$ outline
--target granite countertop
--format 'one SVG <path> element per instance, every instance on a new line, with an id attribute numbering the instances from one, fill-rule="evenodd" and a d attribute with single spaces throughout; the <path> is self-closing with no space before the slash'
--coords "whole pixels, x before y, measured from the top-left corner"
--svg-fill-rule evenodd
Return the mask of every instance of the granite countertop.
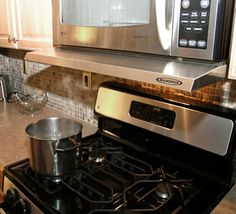
<path id="1" fill-rule="evenodd" d="M 64 113 L 56 110 L 47 106 L 43 108 L 41 113 L 32 117 L 33 116 L 27 116 L 20 114 L 13 103 L 0 102 L 0 165 L 4 166 L 14 162 L 28 157 L 27 150 L 27 136 L 25 132 L 25 127 L 32 122 L 36 121 L 39 119 L 45 118 L 53 116 L 68 117 L 72 117 Z M 92 134 L 96 132 L 97 128 L 93 125 L 85 122 L 78 119 L 83 125 L 82 134 L 83 137 Z"/>
<path id="2" fill-rule="evenodd" d="M 27 137 L 25 131 L 25 127 L 32 122 L 36 121 L 39 119 L 53 116 L 68 117 L 72 117 L 64 113 L 49 107 L 44 107 L 42 113 L 32 117 L 20 114 L 13 103 L 8 103 L 0 102 L 0 165 L 4 166 L 14 162 L 28 157 L 27 152 Z M 228 194 L 224 198 L 219 204 L 212 212 L 212 214 L 236 214 L 236 186 L 234 186 Z M 97 128 L 93 125 L 77 119 L 83 124 L 82 137 L 92 134 L 96 132 Z"/>

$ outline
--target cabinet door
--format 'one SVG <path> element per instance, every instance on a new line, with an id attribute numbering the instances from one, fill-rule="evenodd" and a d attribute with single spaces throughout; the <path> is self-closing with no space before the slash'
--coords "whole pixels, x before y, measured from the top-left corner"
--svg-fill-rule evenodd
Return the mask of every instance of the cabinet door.
<path id="1" fill-rule="evenodd" d="M 236 4 L 235 6 L 234 13 L 234 17 L 232 30 L 231 43 L 230 60 L 229 67 L 229 71 L 228 78 L 231 79 L 236 79 Z"/>
<path id="2" fill-rule="evenodd" d="M 16 48 L 17 46 L 17 44 L 14 38 L 18 37 L 17 36 L 16 32 L 15 17 L 15 9 L 14 0 L 1 0 L 0 3 L 0 47 L 5 47 Z M 12 41 L 14 40 L 15 42 Z"/>
<path id="3" fill-rule="evenodd" d="M 52 46 L 52 21 L 51 0 L 16 0 L 17 19 L 18 33 L 18 44 L 19 48 L 24 49 L 35 49 L 48 47 Z"/>

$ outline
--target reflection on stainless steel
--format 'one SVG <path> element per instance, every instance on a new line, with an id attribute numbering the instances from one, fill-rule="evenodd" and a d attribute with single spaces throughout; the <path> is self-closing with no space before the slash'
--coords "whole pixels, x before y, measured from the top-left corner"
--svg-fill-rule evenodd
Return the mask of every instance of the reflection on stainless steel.
<path id="1" fill-rule="evenodd" d="M 214 153 L 224 156 L 228 149 L 231 134 L 233 130 L 233 124 L 232 120 L 201 112 L 179 106 L 168 104 L 158 101 L 125 93 L 106 88 L 100 87 L 98 93 L 97 100 L 95 108 L 97 112 L 101 114 L 115 119 L 119 119 L 126 122 L 130 123 L 143 128 L 169 137 Z M 170 129 L 151 123 L 130 116 L 129 112 L 130 110 L 131 102 L 135 100 L 144 103 L 145 103 L 174 111 L 176 114 L 174 125 L 172 129 Z M 205 136 L 210 136 L 206 139 Z"/>
<path id="2" fill-rule="evenodd" d="M 36 61 L 43 63 L 66 67 L 84 70 L 91 72 L 123 78 L 133 80 L 145 82 L 153 84 L 157 84 L 187 91 L 191 91 L 198 88 L 223 79 L 226 73 L 226 65 L 221 63 L 210 63 L 182 61 L 175 60 L 171 61 L 167 59 L 155 57 L 145 57 L 125 55 L 120 55 L 109 52 L 108 53 L 98 52 L 94 52 L 83 50 L 77 50 L 58 48 L 52 48 L 45 50 L 26 53 L 25 60 Z M 169 79 L 175 80 L 170 83 Z"/>
<path id="3" fill-rule="evenodd" d="M 133 7 L 132 1 L 121 1 L 113 3 L 119 4 L 119 8 L 117 16 L 115 15 L 117 7 L 108 6 L 106 1 L 102 1 L 96 4 L 93 1 L 92 5 L 89 0 L 82 5 L 80 1 L 73 2 L 69 4 L 65 1 L 54 0 L 53 3 L 53 21 L 55 24 L 53 30 L 53 37 L 54 46 L 66 45 L 73 46 L 79 46 L 110 49 L 149 53 L 161 55 L 194 58 L 207 60 L 222 59 L 219 55 L 222 55 L 222 47 L 226 46 L 225 41 L 230 33 L 228 27 L 225 23 L 230 23 L 232 7 L 228 7 L 232 1 L 223 2 L 220 0 L 211 1 L 209 8 L 205 8 L 209 15 L 204 19 L 208 22 L 202 28 L 208 26 L 205 32 L 197 32 L 200 36 L 192 34 L 189 38 L 199 40 L 204 38 L 207 44 L 206 48 L 186 47 L 181 47 L 178 45 L 180 36 L 187 37 L 180 33 L 180 25 L 182 17 L 181 12 L 181 0 L 166 0 L 160 1 L 156 0 L 136 1 L 138 3 Z M 185 9 L 187 12 L 196 11 L 200 13 L 202 8 L 192 4 L 190 9 Z M 84 34 L 82 36 L 77 32 L 85 32 L 89 39 L 85 39 Z M 219 32 L 225 32 L 224 36 Z M 229 14 L 224 16 L 224 12 Z M 200 22 L 197 26 L 202 26 Z M 204 34 L 207 35 L 206 39 Z"/>
<path id="4" fill-rule="evenodd" d="M 77 157 L 78 147 L 80 146 L 82 135 L 82 124 L 76 121 L 69 118 L 52 117 L 48 118 L 42 119 L 28 125 L 25 130 L 28 137 L 28 143 L 30 163 L 32 169 L 40 175 L 49 176 L 55 177 L 54 181 L 60 181 L 59 177 L 67 175 L 71 173 L 75 169 L 77 161 L 76 162 Z"/>
<path id="5" fill-rule="evenodd" d="M 223 1 L 219 0 L 211 1 L 209 7 L 204 10 L 196 3 L 186 10 L 181 9 L 182 0 L 162 0 L 164 1 L 152 0 L 147 1 L 141 0 L 137 1 L 137 5 L 133 8 L 133 1 L 101 1 L 91 4 L 91 1 L 75 1 L 69 4 L 65 1 L 54 0 L 53 3 L 53 22 L 56 23 L 53 27 L 53 40 L 55 48 L 47 50 L 32 52 L 27 53 L 25 59 L 42 63 L 83 70 L 126 79 L 165 86 L 187 91 L 191 91 L 225 78 L 228 53 L 228 49 L 232 8 L 231 7 L 232 0 Z M 185 26 L 181 21 L 186 21 L 190 25 L 191 15 L 195 15 L 199 26 L 200 32 L 194 32 L 195 25 L 190 26 L 191 32 L 185 32 Z M 177 57 L 187 59 L 187 62 L 175 60 Z M 113 16 L 118 10 L 118 15 L 114 20 L 110 20 Z M 90 51 L 81 51 L 81 47 Z M 201 16 L 202 12 L 205 15 L 204 20 Z M 183 18 L 185 11 L 188 17 Z M 109 2 L 115 5 L 107 6 Z M 204 62 L 196 62 L 197 59 Z M 101 50 L 109 53 L 104 54 Z M 218 60 L 220 63 L 213 63 Z M 181 45 L 181 40 L 185 42 Z M 73 50 L 68 50 L 68 48 L 73 48 Z"/>

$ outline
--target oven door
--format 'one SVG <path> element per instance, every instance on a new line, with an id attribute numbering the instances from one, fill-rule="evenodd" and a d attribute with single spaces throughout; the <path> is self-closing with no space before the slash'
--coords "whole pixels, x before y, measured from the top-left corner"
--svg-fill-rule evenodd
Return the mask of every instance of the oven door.
<path id="1" fill-rule="evenodd" d="M 54 34 L 54 45 L 64 45 L 81 46 L 101 48 L 139 52 L 160 54 L 163 55 L 170 55 L 170 49 L 171 41 L 174 0 L 121 0 L 117 1 L 113 0 L 73 0 L 69 1 L 65 0 L 53 0 L 53 23 L 56 23 L 53 28 Z"/>

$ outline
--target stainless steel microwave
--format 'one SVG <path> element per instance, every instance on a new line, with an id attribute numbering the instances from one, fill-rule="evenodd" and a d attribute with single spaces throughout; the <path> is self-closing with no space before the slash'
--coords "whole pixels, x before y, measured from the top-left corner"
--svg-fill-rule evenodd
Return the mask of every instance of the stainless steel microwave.
<path id="1" fill-rule="evenodd" d="M 190 58 L 208 60 L 222 60 L 227 58 L 231 29 L 231 24 L 234 0 L 69 0 L 53 0 L 53 38 L 54 46 L 77 46 L 97 48 L 145 53 L 185 58 Z"/>

